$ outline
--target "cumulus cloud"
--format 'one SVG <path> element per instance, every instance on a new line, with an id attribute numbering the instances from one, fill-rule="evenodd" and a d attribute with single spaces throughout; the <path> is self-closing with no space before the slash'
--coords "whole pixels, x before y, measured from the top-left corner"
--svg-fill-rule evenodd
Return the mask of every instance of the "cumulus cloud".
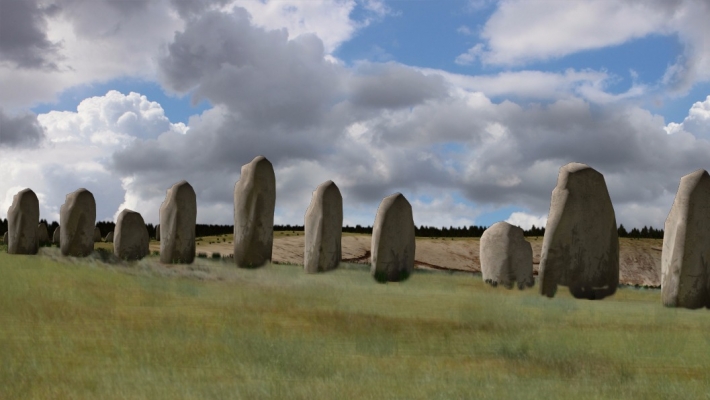
<path id="1" fill-rule="evenodd" d="M 534 226 L 537 228 L 542 228 L 546 227 L 547 219 L 547 214 L 541 216 L 533 215 L 523 212 L 513 212 L 509 218 L 504 221 L 516 226 L 517 226 L 525 230 L 529 230 Z"/>
<path id="2" fill-rule="evenodd" d="M 4 110 L 0 107 L 0 147 L 31 147 L 38 146 L 44 138 L 45 134 L 43 129 L 37 121 L 37 116 L 30 113 L 26 113 L 14 116 L 6 114 Z"/>

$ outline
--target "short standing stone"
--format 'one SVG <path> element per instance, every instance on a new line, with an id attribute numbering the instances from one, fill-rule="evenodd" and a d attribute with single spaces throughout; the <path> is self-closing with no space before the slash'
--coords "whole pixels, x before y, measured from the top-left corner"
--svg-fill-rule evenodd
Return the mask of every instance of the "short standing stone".
<path id="1" fill-rule="evenodd" d="M 373 228 L 371 247 L 371 274 L 378 282 L 397 281 L 405 280 L 410 276 L 414 269 L 415 243 L 415 232 L 411 205 L 401 193 L 396 193 L 383 199 L 378 209 Z"/>
<path id="2" fill-rule="evenodd" d="M 105 242 L 109 243 L 113 243 L 114 241 L 114 232 L 112 231 L 110 232 L 109 232 L 103 240 Z"/>
<path id="3" fill-rule="evenodd" d="M 692 308 L 710 307 L 710 226 L 710 176 L 707 171 L 700 169 L 681 178 L 679 188 L 669 214 L 665 222 L 661 264 L 662 268 L 661 283 L 662 302 L 666 306 Z"/>
<path id="4" fill-rule="evenodd" d="M 60 226 L 59 226 L 53 231 L 52 242 L 55 244 L 60 245 Z"/>
<path id="5" fill-rule="evenodd" d="M 94 228 L 94 233 L 93 240 L 96 244 L 96 242 L 101 242 L 102 240 L 101 232 L 99 228 L 97 227 Z"/>
<path id="6" fill-rule="evenodd" d="M 183 180 L 170 188 L 167 192 L 166 198 L 160 208 L 160 262 L 165 263 L 183 263 L 188 264 L 194 262 L 195 252 L 195 230 L 197 210 L 195 191 L 189 183 Z"/>
<path id="7" fill-rule="evenodd" d="M 534 283 L 532 264 L 532 248 L 530 243 L 525 240 L 523 229 L 503 221 L 494 224 L 485 230 L 480 240 L 480 260 L 483 281 L 494 286 L 500 284 L 510 289 L 516 282 L 519 289 L 526 287 L 532 287 Z"/>
<path id="8" fill-rule="evenodd" d="M 329 180 L 321 185 L 314 191 L 310 205 L 306 212 L 304 227 L 305 233 L 304 270 L 309 273 L 323 272 L 337 268 L 341 259 L 341 241 L 343 216 L 342 203 L 342 196 L 336 184 Z"/>
<path id="9" fill-rule="evenodd" d="M 234 192 L 234 257 L 236 265 L 243 268 L 252 268 L 262 266 L 272 259 L 273 225 L 276 195 L 275 176 L 272 164 L 264 156 L 259 156 L 241 168 L 240 180 L 236 182 Z"/>
<path id="10" fill-rule="evenodd" d="M 158 241 L 160 241 L 160 224 L 158 224 L 155 229 L 155 239 Z"/>
<path id="11" fill-rule="evenodd" d="M 48 232 L 46 224 L 42 222 L 38 224 L 37 229 L 37 236 L 38 244 L 41 246 L 47 245 L 50 241 L 49 240 Z"/>
<path id="12" fill-rule="evenodd" d="M 575 298 L 600 299 L 615 293 L 619 279 L 619 244 L 614 209 L 602 174 L 584 164 L 578 163 L 570 163 L 560 168 L 557 184 L 551 195 L 551 204 L 542 246 L 539 277 L 541 294 L 551 297 L 555 295 L 558 284 L 568 286 L 571 293 Z"/>
<path id="13" fill-rule="evenodd" d="M 80 257 L 87 256 L 93 252 L 94 246 L 94 241 L 93 241 L 96 216 L 96 206 L 93 194 L 88 190 L 81 188 L 74 192 L 67 195 L 65 202 L 60 209 L 60 224 L 62 228 L 60 234 L 60 243 L 61 253 L 66 256 L 75 256 Z"/>
<path id="14" fill-rule="evenodd" d="M 39 223 L 39 203 L 36 194 L 30 189 L 24 189 L 16 194 L 13 199 L 13 203 L 8 210 L 7 214 L 8 230 L 8 247 L 7 252 L 10 254 L 37 254 L 38 248 L 37 227 Z"/>
<path id="15" fill-rule="evenodd" d="M 114 254 L 120 258 L 126 260 L 138 260 L 149 254 L 149 236 L 147 228 L 141 215 L 137 212 L 125 209 L 119 214 L 115 229 L 114 242 Z"/>
<path id="16" fill-rule="evenodd" d="M 4 244 L 8 244 L 9 240 L 8 239 L 8 232 L 6 231 L 3 235 L 3 242 Z"/>

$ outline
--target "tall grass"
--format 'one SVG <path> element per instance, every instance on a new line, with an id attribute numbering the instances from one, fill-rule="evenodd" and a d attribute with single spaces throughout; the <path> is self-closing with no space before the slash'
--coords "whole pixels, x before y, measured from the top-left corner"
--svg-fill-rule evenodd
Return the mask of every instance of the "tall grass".
<path id="1" fill-rule="evenodd" d="M 176 271 L 177 266 L 160 266 L 152 256 L 142 262 L 106 264 L 99 258 L 82 259 L 9 255 L 0 250 L 0 399 L 197 399 L 230 398 L 327 399 L 342 398 L 411 399 L 500 398 L 533 399 L 704 398 L 710 390 L 710 315 L 707 310 L 664 309 L 657 290 L 620 289 L 615 296 L 601 301 L 578 301 L 561 289 L 553 300 L 540 296 L 535 289 L 523 291 L 489 287 L 470 274 L 417 272 L 405 283 L 380 285 L 360 266 L 347 266 L 326 274 L 306 275 L 299 266 L 271 265 L 255 270 L 241 270 L 226 262 L 201 259 L 183 270 L 203 273 L 201 280 L 167 276 L 159 271 Z"/>

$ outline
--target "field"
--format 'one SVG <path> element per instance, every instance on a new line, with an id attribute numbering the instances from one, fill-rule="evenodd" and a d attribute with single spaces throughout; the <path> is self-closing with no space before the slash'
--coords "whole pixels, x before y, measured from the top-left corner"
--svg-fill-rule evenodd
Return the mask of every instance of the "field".
<path id="1" fill-rule="evenodd" d="M 536 288 L 523 291 L 487 287 L 476 274 L 418 270 L 406 283 L 376 284 L 363 264 L 343 264 L 340 269 L 325 274 L 307 275 L 297 266 L 276 263 L 256 270 L 240 270 L 228 262 L 199 258 L 191 265 L 161 265 L 154 255 L 136 263 L 123 263 L 98 251 L 86 260 L 60 256 L 57 248 L 42 248 L 40 256 L 9 255 L 0 247 L 0 399 L 232 399 L 336 399 L 340 398 L 407 399 L 497 398 L 534 399 L 572 398 L 577 399 L 706 399 L 710 390 L 710 315 L 707 311 L 663 308 L 658 290 L 623 287 L 613 296 L 601 301 L 575 301 L 563 287 L 552 300 L 539 295 Z"/>

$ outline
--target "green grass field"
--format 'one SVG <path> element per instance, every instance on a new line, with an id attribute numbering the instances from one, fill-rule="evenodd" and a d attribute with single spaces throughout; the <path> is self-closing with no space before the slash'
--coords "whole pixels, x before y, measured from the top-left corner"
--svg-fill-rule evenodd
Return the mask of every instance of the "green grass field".
<path id="1" fill-rule="evenodd" d="M 563 287 L 552 300 L 539 295 L 536 288 L 524 291 L 484 286 L 480 277 L 461 273 L 417 272 L 405 283 L 376 284 L 365 266 L 345 265 L 336 271 L 315 275 L 304 274 L 300 267 L 272 264 L 256 270 L 240 270 L 227 262 L 199 259 L 191 266 L 161 266 L 153 256 L 136 263 L 105 263 L 96 258 L 78 259 L 60 257 L 56 248 L 42 249 L 43 256 L 8 255 L 0 246 L 0 399 L 351 399 L 445 399 L 466 398 L 529 399 L 707 399 L 710 390 L 710 313 L 706 310 L 669 309 L 661 306 L 659 291 L 622 288 L 614 296 L 600 301 L 574 300 Z"/>

